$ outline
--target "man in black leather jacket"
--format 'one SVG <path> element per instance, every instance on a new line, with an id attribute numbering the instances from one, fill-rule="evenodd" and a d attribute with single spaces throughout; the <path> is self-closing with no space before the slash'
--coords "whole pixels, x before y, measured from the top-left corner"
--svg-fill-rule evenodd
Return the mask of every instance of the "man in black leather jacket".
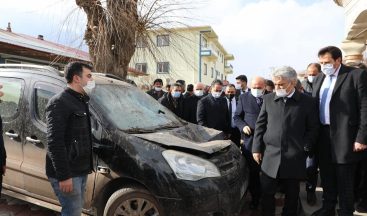
<path id="1" fill-rule="evenodd" d="M 88 174 L 92 172 L 92 144 L 90 116 L 88 104 L 89 102 L 89 94 L 95 86 L 91 73 L 92 67 L 86 64 L 78 62 L 72 62 L 65 67 L 65 77 L 69 86 L 65 90 L 51 99 L 48 104 L 46 109 L 47 123 L 47 137 L 48 143 L 46 161 L 46 172 L 54 191 L 60 202 L 62 207 L 61 215 L 73 216 L 77 216 L 81 215 L 82 208 L 84 201 L 84 193 Z"/>

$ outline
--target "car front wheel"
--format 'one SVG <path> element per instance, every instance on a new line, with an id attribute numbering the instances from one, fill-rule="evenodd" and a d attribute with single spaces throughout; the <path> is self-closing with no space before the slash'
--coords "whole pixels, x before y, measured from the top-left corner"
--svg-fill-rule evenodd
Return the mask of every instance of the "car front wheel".
<path id="1" fill-rule="evenodd" d="M 107 202 L 104 211 L 104 216 L 164 216 L 163 211 L 154 197 L 147 191 L 143 189 L 135 187 L 130 187 L 126 188 L 120 189 L 113 193 Z"/>

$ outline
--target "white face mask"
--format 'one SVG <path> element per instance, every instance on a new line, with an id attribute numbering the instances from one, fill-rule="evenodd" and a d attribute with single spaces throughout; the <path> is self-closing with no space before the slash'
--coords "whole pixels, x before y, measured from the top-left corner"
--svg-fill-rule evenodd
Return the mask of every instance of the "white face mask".
<path id="1" fill-rule="evenodd" d="M 315 77 L 316 76 L 311 76 L 311 75 L 307 77 L 308 81 L 311 83 L 313 83 L 313 81 Z"/>
<path id="2" fill-rule="evenodd" d="M 264 89 L 251 89 L 251 94 L 255 97 L 259 97 L 263 96 L 264 92 Z"/>
<path id="3" fill-rule="evenodd" d="M 321 65 L 321 69 L 322 71 L 325 75 L 329 75 L 329 76 L 335 73 L 335 68 L 334 70 L 333 64 L 323 64 L 325 65 Z"/>
<path id="4" fill-rule="evenodd" d="M 222 93 L 223 92 L 213 92 L 211 93 L 214 98 L 218 98 L 221 97 Z"/>
<path id="5" fill-rule="evenodd" d="M 203 96 L 204 93 L 203 90 L 196 90 L 195 89 L 194 94 L 199 97 Z"/>
<path id="6" fill-rule="evenodd" d="M 236 82 L 235 87 L 238 91 L 239 90 L 242 89 L 242 88 L 241 84 L 237 84 Z"/>
<path id="7" fill-rule="evenodd" d="M 156 87 L 154 88 L 156 92 L 157 90 L 158 92 L 162 90 L 162 88 L 160 87 Z"/>
<path id="8" fill-rule="evenodd" d="M 84 92 L 88 95 L 90 95 L 93 90 L 95 87 L 95 82 L 93 79 L 92 81 L 88 81 L 86 86 L 83 87 Z"/>
<path id="9" fill-rule="evenodd" d="M 181 92 L 175 92 L 177 91 L 171 93 L 171 94 L 173 98 L 179 98 L 181 96 Z"/>

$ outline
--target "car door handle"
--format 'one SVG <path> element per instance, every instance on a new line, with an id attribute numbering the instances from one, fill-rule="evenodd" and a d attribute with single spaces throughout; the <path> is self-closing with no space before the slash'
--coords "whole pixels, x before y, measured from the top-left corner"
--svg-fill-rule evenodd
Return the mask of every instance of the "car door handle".
<path id="1" fill-rule="evenodd" d="M 9 132 L 5 132 L 5 135 L 11 138 L 18 138 L 19 136 L 19 134 Z"/>
<path id="2" fill-rule="evenodd" d="M 26 140 L 32 143 L 37 144 L 41 143 L 41 141 L 39 140 L 33 139 L 30 137 L 26 137 Z"/>

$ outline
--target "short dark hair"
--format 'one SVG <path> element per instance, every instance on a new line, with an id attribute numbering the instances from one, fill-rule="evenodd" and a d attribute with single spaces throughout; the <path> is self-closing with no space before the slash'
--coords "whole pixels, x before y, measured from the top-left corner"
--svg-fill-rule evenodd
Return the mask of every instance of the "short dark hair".
<path id="1" fill-rule="evenodd" d="M 185 85 L 185 81 L 183 80 L 177 80 L 176 83 L 178 83 L 182 85 L 183 87 Z"/>
<path id="2" fill-rule="evenodd" d="M 318 63 L 310 63 L 307 67 L 307 69 L 312 66 L 316 67 L 320 73 L 321 71 L 321 65 Z"/>
<path id="3" fill-rule="evenodd" d="M 325 47 L 319 50 L 318 55 L 318 57 L 320 57 L 326 54 L 326 53 L 330 53 L 333 59 L 336 60 L 339 58 L 343 59 L 342 58 L 342 52 L 338 47 L 332 46 L 328 46 L 326 47 Z"/>
<path id="4" fill-rule="evenodd" d="M 216 84 L 223 85 L 222 81 L 218 79 L 216 80 L 214 80 L 211 84 L 212 87 L 216 85 Z"/>
<path id="5" fill-rule="evenodd" d="M 160 78 L 156 79 L 155 79 L 153 83 L 154 86 L 156 83 L 161 83 L 159 84 L 163 85 L 163 83 L 162 79 L 158 79 Z"/>
<path id="6" fill-rule="evenodd" d="M 74 75 L 81 76 L 82 76 L 83 68 L 86 68 L 90 70 L 93 70 L 93 67 L 90 65 L 86 63 L 75 61 L 76 62 L 71 62 L 66 65 L 64 71 L 64 75 L 67 82 L 67 83 L 71 83 L 73 80 Z"/>
<path id="7" fill-rule="evenodd" d="M 235 85 L 234 84 L 230 84 L 226 86 L 228 87 L 227 88 L 231 87 L 235 88 Z"/>
<path id="8" fill-rule="evenodd" d="M 183 86 L 179 83 L 175 83 L 171 85 L 171 88 L 176 87 L 181 87 Z"/>
<path id="9" fill-rule="evenodd" d="M 188 84 L 187 89 L 188 92 L 192 92 L 194 87 L 193 84 Z"/>
<path id="10" fill-rule="evenodd" d="M 247 83 L 248 80 L 246 75 L 240 75 L 236 77 L 236 80 L 240 80 Z"/>
<path id="11" fill-rule="evenodd" d="M 266 80 L 266 86 L 271 86 L 269 87 L 275 88 L 275 86 L 272 80 Z"/>

